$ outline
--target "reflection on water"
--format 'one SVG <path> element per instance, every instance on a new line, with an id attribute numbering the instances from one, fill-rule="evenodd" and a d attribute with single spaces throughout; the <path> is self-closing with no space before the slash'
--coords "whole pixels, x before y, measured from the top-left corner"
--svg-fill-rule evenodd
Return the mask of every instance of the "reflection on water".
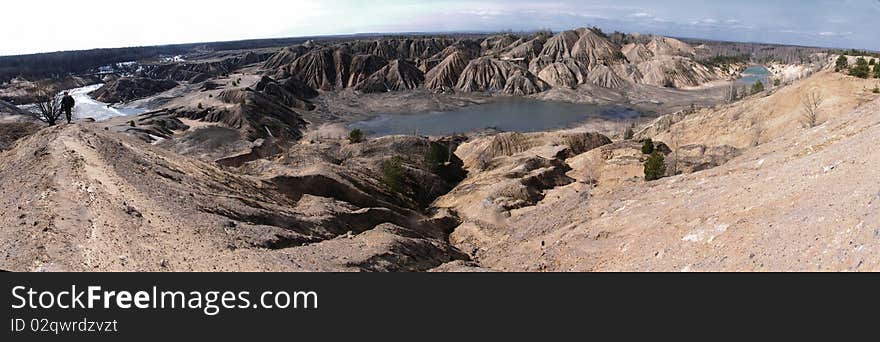
<path id="1" fill-rule="evenodd" d="M 92 118 L 97 121 L 101 121 L 120 116 L 125 116 L 141 114 L 147 111 L 146 110 L 134 108 L 121 108 L 109 107 L 107 103 L 100 102 L 90 97 L 88 94 L 100 88 L 104 84 L 98 84 L 70 90 L 68 90 L 76 102 L 73 113 L 74 118 L 78 119 L 87 118 Z"/>
<path id="2" fill-rule="evenodd" d="M 493 128 L 505 131 L 527 132 L 542 131 L 567 127 L 590 118 L 625 119 L 639 118 L 641 114 L 633 110 L 620 107 L 541 101 L 522 98 L 506 98 L 487 104 L 470 106 L 451 111 L 404 115 L 380 115 L 372 119 L 351 124 L 350 128 L 359 128 L 369 135 L 380 136 L 400 134 L 445 135 L 460 133 L 487 128 Z"/>

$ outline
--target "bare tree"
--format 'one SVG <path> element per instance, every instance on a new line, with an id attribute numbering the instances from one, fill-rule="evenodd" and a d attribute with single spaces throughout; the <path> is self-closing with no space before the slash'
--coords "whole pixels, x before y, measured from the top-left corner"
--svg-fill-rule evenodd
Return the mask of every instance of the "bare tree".
<path id="1" fill-rule="evenodd" d="M 729 88 L 727 94 L 727 102 L 730 103 L 735 102 L 739 97 L 736 84 L 732 83 Z"/>
<path id="2" fill-rule="evenodd" d="M 61 105 L 61 99 L 53 94 L 47 87 L 42 87 L 37 90 L 37 94 L 35 106 L 31 111 L 34 117 L 46 123 L 50 126 L 56 125 L 62 114 Z"/>
<path id="3" fill-rule="evenodd" d="M 673 176 L 678 174 L 679 154 L 679 144 L 678 133 L 674 126 L 669 131 L 670 148 L 672 152 L 671 156 L 672 158 L 670 162 L 672 168 L 671 171 Z"/>
<path id="4" fill-rule="evenodd" d="M 816 90 L 812 90 L 802 97 L 802 104 L 804 108 L 804 113 L 802 119 L 804 125 L 809 128 L 812 128 L 816 126 L 818 122 L 819 107 L 823 104 L 823 98 L 821 94 Z"/>

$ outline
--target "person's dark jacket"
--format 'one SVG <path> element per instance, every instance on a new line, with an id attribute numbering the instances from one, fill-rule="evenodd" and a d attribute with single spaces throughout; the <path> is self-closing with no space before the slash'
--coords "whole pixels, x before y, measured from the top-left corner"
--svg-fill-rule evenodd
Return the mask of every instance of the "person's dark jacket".
<path id="1" fill-rule="evenodd" d="M 62 110 L 67 110 L 72 109 L 75 105 L 75 101 L 72 97 L 68 95 L 63 97 L 61 103 Z"/>

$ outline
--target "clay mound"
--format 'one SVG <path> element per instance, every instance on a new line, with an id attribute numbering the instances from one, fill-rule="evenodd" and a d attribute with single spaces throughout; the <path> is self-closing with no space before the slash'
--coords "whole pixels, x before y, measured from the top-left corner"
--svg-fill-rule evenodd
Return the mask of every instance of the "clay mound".
<path id="1" fill-rule="evenodd" d="M 569 59 L 564 62 L 555 62 L 545 67 L 538 73 L 538 77 L 554 87 L 562 87 L 575 88 L 580 84 L 584 83 L 586 79 L 586 75 L 582 74 L 582 70 L 586 70 L 577 61 Z"/>
<path id="2" fill-rule="evenodd" d="M 430 70 L 425 77 L 425 88 L 430 90 L 443 91 L 449 90 L 455 87 L 461 74 L 468 64 L 468 59 L 466 54 L 460 51 L 456 51 L 447 57 L 439 64 Z"/>
<path id="3" fill-rule="evenodd" d="M 543 49 L 545 39 L 540 38 L 536 38 L 521 43 L 514 46 L 502 54 L 502 57 L 508 59 L 513 59 L 522 60 L 526 62 L 530 61 L 540 55 Z"/>
<path id="4" fill-rule="evenodd" d="M 461 40 L 445 48 L 439 53 L 434 55 L 429 59 L 443 61 L 451 55 L 457 53 L 463 54 L 468 60 L 479 56 L 481 52 L 481 48 L 478 42 L 471 40 Z"/>
<path id="5" fill-rule="evenodd" d="M 481 48 L 485 54 L 496 54 L 508 49 L 523 42 L 520 37 L 512 34 L 501 34 L 487 37 L 480 44 Z"/>
<path id="6" fill-rule="evenodd" d="M 454 43 L 454 40 L 446 38 L 424 38 L 420 39 L 407 39 L 402 41 L 399 46 L 397 59 L 408 59 L 412 60 L 417 59 L 426 59 L 442 51 L 447 47 Z"/>
<path id="7" fill-rule="evenodd" d="M 285 79 L 291 77 L 295 77 L 301 80 L 311 87 L 316 89 L 325 90 L 332 90 L 344 88 L 344 83 L 348 81 L 348 73 L 351 63 L 351 57 L 343 51 L 329 48 L 314 50 L 307 53 L 292 63 L 282 68 L 275 74 L 275 78 L 280 79 Z"/>
<path id="8" fill-rule="evenodd" d="M 272 56 L 267 53 L 261 53 L 248 52 L 246 53 L 234 53 L 226 54 L 207 60 L 182 63 L 173 63 L 154 65 L 145 65 L 138 75 L 142 77 L 161 80 L 170 80 L 179 82 L 200 83 L 217 76 L 228 74 L 243 67 L 264 61 Z"/>
<path id="9" fill-rule="evenodd" d="M 546 57 L 553 61 L 562 60 L 566 58 L 572 57 L 572 53 L 573 49 L 580 38 L 579 33 L 573 30 L 567 30 L 569 31 L 564 31 L 552 37 L 545 43 L 541 52 L 541 55 Z"/>
<path id="10" fill-rule="evenodd" d="M 583 30 L 583 33 L 572 47 L 571 56 L 580 61 L 589 67 L 602 63 L 610 63 L 616 61 L 619 57 L 620 51 L 616 45 L 612 43 L 606 38 L 602 36 L 592 29 Z"/>
<path id="11" fill-rule="evenodd" d="M 480 159 L 492 159 L 500 157 L 510 156 L 544 146 L 550 146 L 559 148 L 560 156 L 574 156 L 611 143 L 610 139 L 600 134 L 592 132 L 574 132 L 560 132 L 522 133 L 515 132 L 498 134 L 492 137 L 468 143 L 456 152 L 465 162 L 468 167 L 472 167 Z"/>
<path id="12" fill-rule="evenodd" d="M 177 86 L 177 82 L 169 80 L 155 80 L 146 78 L 124 77 L 112 81 L 90 94 L 94 98 L 100 102 L 109 103 L 127 102 L 151 96 L 171 89 Z"/>
<path id="13" fill-rule="evenodd" d="M 695 54 L 695 50 L 692 46 L 677 39 L 659 36 L 653 36 L 650 42 L 646 44 L 646 48 L 655 56 L 674 56 L 693 57 Z"/>
<path id="14" fill-rule="evenodd" d="M 507 61 L 503 61 L 489 57 L 481 57 L 470 62 L 463 71 L 456 86 L 457 89 L 468 92 L 478 91 L 495 92 L 503 92 L 509 94 L 531 94 L 535 92 L 543 91 L 543 83 L 522 67 Z M 511 86 L 507 86 L 512 77 L 514 78 Z"/>
<path id="15" fill-rule="evenodd" d="M 220 108 L 209 107 L 195 112 L 183 112 L 178 114 L 191 119 L 215 123 L 222 123 L 229 127 L 240 130 L 249 140 L 253 140 L 273 137 L 283 139 L 296 140 L 300 139 L 307 124 L 302 118 L 300 114 L 294 111 L 274 97 L 252 90 L 233 89 L 221 92 L 217 99 L 228 105 Z"/>
<path id="16" fill-rule="evenodd" d="M 277 69 L 292 63 L 297 59 L 309 51 L 311 49 L 301 45 L 290 47 L 286 47 L 276 53 L 265 62 L 264 68 L 272 70 Z"/>
<path id="17" fill-rule="evenodd" d="M 350 75 L 348 80 L 346 83 L 346 87 L 354 87 L 387 65 L 388 65 L 388 61 L 384 58 L 376 55 L 368 55 L 357 55 L 352 58 L 350 70 Z"/>
<path id="18" fill-rule="evenodd" d="M 525 69 L 518 69 L 520 70 L 515 70 L 506 83 L 503 92 L 510 95 L 523 96 L 539 93 L 549 89 L 549 85 L 541 79 L 536 77 Z"/>
<path id="19" fill-rule="evenodd" d="M 5 101 L 0 100 L 0 115 L 29 115 L 25 111 Z"/>
<path id="20" fill-rule="evenodd" d="M 622 87 L 627 83 L 624 79 L 618 75 L 610 68 L 604 65 L 597 65 L 590 70 L 587 79 L 591 83 L 604 88 L 617 89 Z"/>
<path id="21" fill-rule="evenodd" d="M 339 45 L 346 45 L 351 49 L 352 53 L 359 54 L 371 54 L 379 56 L 388 60 L 399 59 L 415 60 L 418 59 L 427 59 L 443 50 L 456 42 L 454 39 L 438 37 L 427 37 L 424 38 L 386 39 L 368 40 L 364 40 L 341 44 Z"/>
<path id="22" fill-rule="evenodd" d="M 43 126 L 32 122 L 14 122 L 0 121 L 0 151 L 10 149 L 17 140 L 28 136 L 37 132 Z"/>
<path id="23" fill-rule="evenodd" d="M 289 107 L 312 111 L 316 107 L 307 100 L 313 98 L 318 95 L 315 90 L 307 86 L 302 82 L 295 78 L 291 78 L 282 83 L 277 82 L 269 77 L 265 76 L 255 85 L 255 90 L 269 96 L 274 98 L 279 102 Z"/>
<path id="24" fill-rule="evenodd" d="M 639 43 L 632 43 L 624 46 L 621 50 L 622 52 L 630 63 L 639 63 L 647 61 L 654 57 L 654 53 L 650 50 L 643 44 Z"/>
<path id="25" fill-rule="evenodd" d="M 712 72 L 709 68 L 690 59 L 676 56 L 658 56 L 653 59 L 636 65 L 643 76 L 641 83 L 659 86 L 688 87 L 697 86 L 701 84 L 719 79 L 719 76 Z"/>
<path id="26" fill-rule="evenodd" d="M 367 93 L 376 93 L 414 89 L 418 88 L 424 81 L 424 74 L 413 64 L 404 60 L 394 60 L 355 87 L 355 90 Z"/>

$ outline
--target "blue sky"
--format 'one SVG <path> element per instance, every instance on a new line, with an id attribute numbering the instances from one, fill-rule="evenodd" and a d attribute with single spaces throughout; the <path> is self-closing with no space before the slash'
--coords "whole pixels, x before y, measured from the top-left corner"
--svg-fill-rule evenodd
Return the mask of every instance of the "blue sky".
<path id="1" fill-rule="evenodd" d="M 457 0 L 423 1 L 377 0 L 372 1 L 332 0 L 316 1 L 228 0 L 201 1 L 155 0 L 148 2 L 126 2 L 106 0 L 82 0 L 53 3 L 47 12 L 43 1 L 15 1 L 4 5 L 4 12 L 14 13 L 0 21 L 0 31 L 8 35 L 0 46 L 0 55 L 79 49 L 259 38 L 376 32 L 408 32 L 530 30 L 541 28 L 562 29 L 596 25 L 609 32 L 614 30 L 722 40 L 766 42 L 880 50 L 880 40 L 876 23 L 880 17 L 880 0 L 739 0 L 735 1 L 657 0 L 519 1 L 467 1 Z M 42 19 L 38 25 L 29 13 L 39 13 Z"/>

